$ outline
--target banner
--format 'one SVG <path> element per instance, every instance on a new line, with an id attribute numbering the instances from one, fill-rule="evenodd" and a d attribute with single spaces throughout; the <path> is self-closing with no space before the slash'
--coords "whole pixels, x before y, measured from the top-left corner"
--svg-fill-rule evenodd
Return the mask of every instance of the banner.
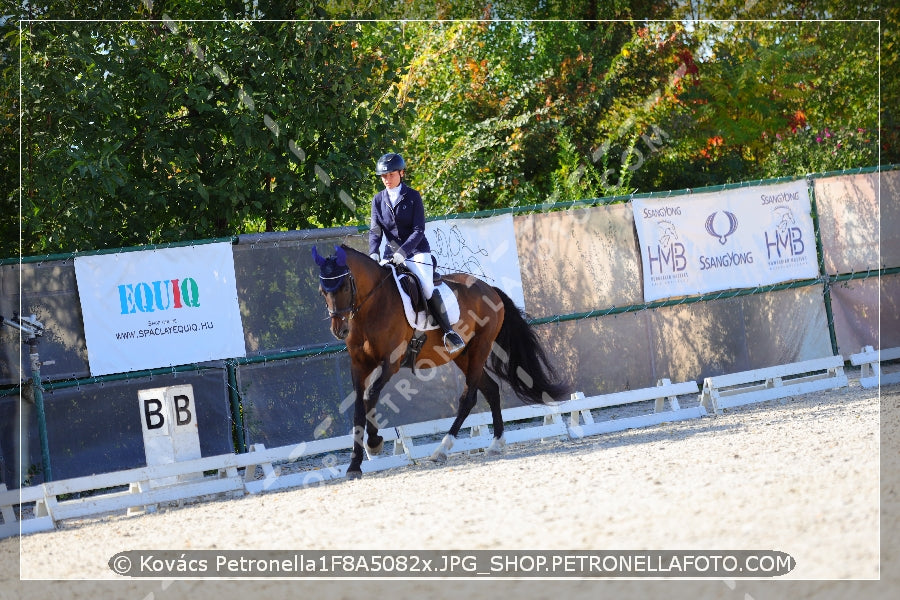
<path id="1" fill-rule="evenodd" d="M 636 228 L 641 250 L 645 301 L 734 289 L 770 285 L 792 280 L 814 278 L 818 275 L 815 238 L 808 188 L 805 179 L 788 183 L 661 199 L 636 199 L 632 201 Z"/>
<path id="2" fill-rule="evenodd" d="M 470 274 L 504 291 L 519 307 L 524 308 L 524 296 L 512 215 L 506 214 L 501 216 L 477 219 L 451 219 L 426 222 L 426 234 L 440 274 L 448 274 L 456 272 Z M 380 250 L 382 254 L 386 242 L 382 241 Z"/>
<path id="3" fill-rule="evenodd" d="M 245 356 L 246 352 L 236 288 L 231 244 L 227 242 L 186 247 L 79 257 L 75 258 L 74 265 L 83 316 L 90 373 L 95 376 Z"/>
<path id="4" fill-rule="evenodd" d="M 478 219 L 457 219 L 426 222 L 426 234 L 441 274 L 456 272 L 471 274 L 491 285 L 502 289 L 519 307 L 524 308 L 525 303 L 512 214 L 506 214 L 501 216 Z"/>

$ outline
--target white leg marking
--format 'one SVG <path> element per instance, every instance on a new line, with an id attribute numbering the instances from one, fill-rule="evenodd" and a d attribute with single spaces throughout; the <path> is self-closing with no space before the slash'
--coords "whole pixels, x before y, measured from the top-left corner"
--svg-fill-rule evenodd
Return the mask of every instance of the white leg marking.
<path id="1" fill-rule="evenodd" d="M 446 461 L 448 457 L 448 452 L 452 449 L 454 442 L 454 437 L 448 434 L 445 436 L 440 444 L 430 457 L 430 460 L 441 463 Z"/>
<path id="2" fill-rule="evenodd" d="M 488 448 L 486 452 L 488 456 L 497 456 L 503 453 L 506 445 L 505 435 L 501 435 L 501 437 L 493 440 L 491 444 Z"/>

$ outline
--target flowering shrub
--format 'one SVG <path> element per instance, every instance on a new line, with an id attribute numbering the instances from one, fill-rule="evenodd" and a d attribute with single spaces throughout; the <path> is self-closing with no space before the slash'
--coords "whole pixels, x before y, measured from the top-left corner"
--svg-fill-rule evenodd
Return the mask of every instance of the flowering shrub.
<path id="1" fill-rule="evenodd" d="M 777 133 L 772 141 L 771 151 L 763 160 L 761 165 L 763 177 L 787 176 L 873 166 L 877 164 L 877 132 L 863 128 L 815 129 L 807 125 L 792 131 Z"/>

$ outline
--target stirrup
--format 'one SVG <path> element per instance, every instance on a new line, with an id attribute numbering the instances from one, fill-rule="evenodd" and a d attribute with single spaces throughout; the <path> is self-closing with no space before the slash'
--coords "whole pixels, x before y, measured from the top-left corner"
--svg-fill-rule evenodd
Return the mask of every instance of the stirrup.
<path id="1" fill-rule="evenodd" d="M 457 333 L 452 329 L 444 334 L 443 339 L 444 346 L 447 351 L 451 355 L 465 349 L 465 343 L 458 333 Z"/>

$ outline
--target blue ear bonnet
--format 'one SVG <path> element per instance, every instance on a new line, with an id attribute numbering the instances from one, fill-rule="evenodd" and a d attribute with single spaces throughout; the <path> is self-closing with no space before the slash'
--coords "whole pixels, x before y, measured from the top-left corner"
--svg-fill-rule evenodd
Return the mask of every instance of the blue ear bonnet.
<path id="1" fill-rule="evenodd" d="M 329 258 L 322 266 L 320 270 L 320 283 L 324 291 L 329 292 L 334 292 L 340 287 L 344 279 L 350 272 L 347 266 L 339 266 L 333 258 Z"/>
<path id="2" fill-rule="evenodd" d="M 326 258 L 319 255 L 315 246 L 312 249 L 312 254 L 315 261 L 320 266 L 320 274 L 319 278 L 322 289 L 326 292 L 334 292 L 340 287 L 344 279 L 350 272 L 349 268 L 346 263 L 346 254 L 343 248 L 336 247 L 336 255 Z"/>

